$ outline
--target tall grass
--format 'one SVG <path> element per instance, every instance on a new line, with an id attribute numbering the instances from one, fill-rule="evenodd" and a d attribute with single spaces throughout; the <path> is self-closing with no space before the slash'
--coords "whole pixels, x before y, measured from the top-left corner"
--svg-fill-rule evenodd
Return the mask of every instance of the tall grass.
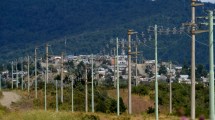
<path id="1" fill-rule="evenodd" d="M 86 114 L 80 113 L 64 112 L 47 111 L 46 112 L 42 110 L 31 110 L 33 111 L 12 112 L 8 114 L 7 114 L 1 119 L 6 120 L 86 120 L 84 119 L 89 120 L 99 120 L 99 117 L 95 115 Z"/>
<path id="2" fill-rule="evenodd" d="M 27 111 L 11 112 L 6 114 L 1 118 L 4 120 L 153 120 L 155 119 L 154 115 L 146 115 L 148 114 L 142 115 L 129 115 L 125 114 L 120 116 L 119 117 L 114 114 L 95 113 L 91 113 L 75 112 L 74 113 L 66 111 L 54 112 L 56 111 L 46 111 L 46 112 L 43 110 L 30 110 L 32 111 Z M 160 118 L 162 120 L 178 120 L 179 118 L 173 116 L 161 115 Z"/>

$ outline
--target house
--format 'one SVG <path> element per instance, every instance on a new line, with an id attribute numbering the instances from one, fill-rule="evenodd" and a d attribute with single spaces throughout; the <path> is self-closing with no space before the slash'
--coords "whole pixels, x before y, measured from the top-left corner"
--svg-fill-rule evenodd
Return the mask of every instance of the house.
<path id="1" fill-rule="evenodd" d="M 182 67 L 180 66 L 176 66 L 175 68 L 176 72 L 179 72 L 180 73 L 182 69 Z"/>
<path id="2" fill-rule="evenodd" d="M 105 76 L 106 72 L 104 68 L 100 68 L 99 67 L 98 72 L 100 78 Z"/>
<path id="3" fill-rule="evenodd" d="M 182 83 L 191 84 L 191 80 L 187 78 L 190 76 L 188 75 L 180 75 L 180 77 L 178 79 L 178 83 Z"/>
<path id="4" fill-rule="evenodd" d="M 209 84 L 209 78 L 201 77 L 202 83 L 206 86 L 210 85 Z"/>
<path id="5" fill-rule="evenodd" d="M 147 64 L 155 64 L 155 60 L 148 60 L 143 63 Z"/>
<path id="6" fill-rule="evenodd" d="M 9 71 L 7 69 L 6 71 L 2 71 L 2 75 L 10 74 L 9 73 Z"/>

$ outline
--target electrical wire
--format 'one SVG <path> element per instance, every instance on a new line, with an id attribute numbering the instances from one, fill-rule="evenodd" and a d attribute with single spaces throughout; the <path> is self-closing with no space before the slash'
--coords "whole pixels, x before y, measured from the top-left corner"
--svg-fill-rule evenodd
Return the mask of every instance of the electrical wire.
<path id="1" fill-rule="evenodd" d="M 207 44 L 199 41 L 195 39 L 196 42 L 202 45 L 207 46 L 209 46 Z M 192 38 L 190 35 L 185 32 L 184 31 L 185 35 L 186 35 L 191 38 Z"/>

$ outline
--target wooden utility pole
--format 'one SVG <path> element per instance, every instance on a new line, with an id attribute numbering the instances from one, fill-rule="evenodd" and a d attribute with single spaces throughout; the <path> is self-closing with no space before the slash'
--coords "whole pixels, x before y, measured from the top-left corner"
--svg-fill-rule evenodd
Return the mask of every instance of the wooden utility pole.
<path id="1" fill-rule="evenodd" d="M 215 119 L 214 114 L 215 110 L 214 112 L 214 51 L 213 46 L 214 48 L 213 41 L 214 41 L 213 38 L 214 38 L 213 35 L 214 31 L 213 33 L 213 24 L 214 26 L 213 20 L 214 16 L 213 18 L 213 11 L 208 11 L 208 15 L 209 21 L 208 20 L 209 26 L 209 66 L 210 64 L 209 71 L 209 97 L 210 95 L 209 100 L 209 105 L 210 120 L 214 120 Z"/>
<path id="2" fill-rule="evenodd" d="M 27 67 L 28 71 L 27 69 L 28 73 L 27 77 L 28 83 L 28 94 L 30 90 L 30 81 L 29 68 L 29 56 L 27 56 L 27 60 L 28 64 L 27 62 Z"/>
<path id="3" fill-rule="evenodd" d="M 63 73 L 64 72 L 63 65 L 63 53 L 62 51 L 61 58 L 61 101 L 63 104 L 63 76 L 64 78 Z"/>
<path id="4" fill-rule="evenodd" d="M 191 120 L 194 120 L 195 118 L 195 25 L 196 27 L 195 21 L 196 17 L 195 19 L 195 6 L 196 0 L 190 0 L 192 1 L 191 5 L 192 7 L 191 11 L 192 9 L 192 16 L 191 14 L 192 18 L 191 22 L 192 26 L 192 31 L 191 29 L 192 39 L 191 54 Z"/>
<path id="5" fill-rule="evenodd" d="M 12 86 L 11 86 L 13 90 L 13 78 L 14 80 L 13 73 L 14 75 L 13 70 L 13 62 L 12 60 L 11 67 L 12 69 L 11 74 L 12 82 Z"/>
<path id="6" fill-rule="evenodd" d="M 116 89 L 116 55 L 115 48 L 113 49 L 114 51 L 114 86 Z"/>
<path id="7" fill-rule="evenodd" d="M 58 80 L 56 80 L 56 112 L 58 112 Z"/>
<path id="8" fill-rule="evenodd" d="M 17 69 L 18 64 L 18 60 L 16 60 L 16 87 L 18 90 L 18 67 Z"/>
<path id="9" fill-rule="evenodd" d="M 21 86 L 22 91 L 23 89 L 23 83 L 24 79 L 23 81 L 24 77 L 23 72 L 24 74 L 23 67 L 23 63 L 24 61 L 22 57 L 20 61 L 21 61 L 21 72 L 22 70 L 21 77 L 21 83 L 22 81 Z"/>
<path id="10" fill-rule="evenodd" d="M 191 52 L 191 120 L 195 120 L 195 95 L 196 97 L 195 92 L 195 82 L 196 84 L 195 77 L 195 37 L 196 39 L 195 35 L 197 32 L 196 28 L 196 24 L 195 19 L 196 21 L 195 11 L 195 7 L 199 6 L 203 6 L 205 4 L 197 3 L 196 4 L 197 0 L 191 0 L 191 26 L 192 27 L 191 32 L 192 39 Z"/>
<path id="11" fill-rule="evenodd" d="M 137 43 L 136 42 L 135 47 L 135 61 L 136 59 L 135 64 L 135 70 L 136 78 L 136 82 L 135 83 L 137 87 L 138 84 L 138 75 L 137 64 L 138 50 L 137 46 L 138 47 Z"/>
<path id="12" fill-rule="evenodd" d="M 91 83 L 92 87 L 91 85 L 92 93 L 92 99 L 91 97 L 92 105 L 92 111 L 94 114 L 94 74 L 93 70 L 94 72 L 93 64 L 94 66 L 93 61 L 93 53 L 92 55 L 91 58 L 92 56 L 91 61 Z"/>
<path id="13" fill-rule="evenodd" d="M 0 92 L 2 89 L 2 75 L 0 73 Z"/>
<path id="14" fill-rule="evenodd" d="M 46 94 L 47 94 L 46 91 L 46 85 L 48 81 L 48 44 L 46 44 L 46 80 L 44 81 L 45 83 L 45 112 L 47 109 L 47 102 L 46 99 L 47 101 Z"/>
<path id="15" fill-rule="evenodd" d="M 85 73 L 85 111 L 88 112 L 88 87 L 87 83 L 88 85 L 87 76 L 87 67 L 86 65 L 85 71 L 86 75 Z"/>
<path id="16" fill-rule="evenodd" d="M 136 34 L 138 32 L 134 32 L 133 30 L 128 30 L 128 113 L 131 114 L 132 114 L 132 106 L 131 91 L 131 53 L 132 55 L 131 50 L 131 36 L 132 34 Z"/>
<path id="17" fill-rule="evenodd" d="M 189 23 L 183 24 L 186 25 L 191 26 L 191 36 L 192 40 L 191 45 L 191 120 L 195 120 L 195 82 L 196 84 L 195 77 L 195 34 L 205 32 L 205 31 L 200 30 L 196 30 L 196 26 L 197 26 L 195 21 L 196 19 L 195 13 L 195 9 L 197 6 L 201 6 L 205 5 L 201 3 L 197 3 L 196 4 L 197 0 L 191 0 L 191 22 Z"/>
<path id="18" fill-rule="evenodd" d="M 159 118 L 159 114 L 158 109 L 159 106 L 158 105 L 158 82 L 157 77 L 158 73 L 157 66 L 157 25 L 155 25 L 154 28 L 155 42 L 155 110 L 156 120 L 160 119 Z"/>
<path id="19" fill-rule="evenodd" d="M 71 81 L 72 93 L 72 112 L 74 112 L 74 101 L 73 98 L 74 100 L 73 91 L 73 84 L 74 80 L 73 82 L 73 76 L 70 76 Z"/>
<path id="20" fill-rule="evenodd" d="M 37 48 L 35 46 L 35 56 L 34 57 L 35 61 L 34 59 L 35 65 L 35 98 L 37 99 L 38 98 L 37 91 Z"/>
<path id="21" fill-rule="evenodd" d="M 119 67 L 118 63 L 119 59 L 118 52 L 118 46 L 119 48 L 118 44 L 119 46 L 118 42 L 118 38 L 116 38 L 116 55 L 117 53 L 116 57 L 116 61 L 117 73 L 117 79 L 115 79 L 117 82 L 117 114 L 119 117 L 120 113 L 120 99 L 119 101 L 120 96 L 119 87 Z"/>
<path id="22" fill-rule="evenodd" d="M 169 71 L 170 69 L 169 74 L 169 91 L 170 89 L 169 93 L 170 91 L 169 96 L 169 104 L 170 114 L 172 114 L 172 79 L 171 81 L 172 74 L 171 70 L 172 68 L 172 64 L 170 61 L 169 67 Z"/>
<path id="23" fill-rule="evenodd" d="M 128 30 L 128 113 L 131 114 L 132 114 L 132 109 L 131 94 L 131 36 L 132 32 L 131 34 L 132 30 Z"/>

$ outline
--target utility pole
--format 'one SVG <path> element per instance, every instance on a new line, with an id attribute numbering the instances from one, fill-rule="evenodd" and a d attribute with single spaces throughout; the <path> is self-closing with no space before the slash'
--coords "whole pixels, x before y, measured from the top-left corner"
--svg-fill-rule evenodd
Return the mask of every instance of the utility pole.
<path id="1" fill-rule="evenodd" d="M 137 87 L 138 83 L 138 77 L 136 76 L 138 76 L 137 63 L 137 58 L 138 52 L 137 54 L 138 50 L 137 48 L 138 46 L 136 42 L 135 47 L 135 56 L 136 54 L 135 59 L 135 68 L 136 80 L 135 84 Z"/>
<path id="2" fill-rule="evenodd" d="M 62 51 L 61 58 L 61 101 L 63 104 L 63 76 L 64 78 L 63 73 L 63 53 Z"/>
<path id="3" fill-rule="evenodd" d="M 27 58 L 28 64 L 27 62 L 27 67 L 28 71 L 27 69 L 28 73 L 27 79 L 28 81 L 28 94 L 30 90 L 30 81 L 29 68 L 29 55 Z"/>
<path id="4" fill-rule="evenodd" d="M 35 57 L 34 55 L 35 61 L 34 59 L 35 63 L 35 98 L 37 99 L 38 98 L 37 91 L 37 48 L 35 46 Z"/>
<path id="5" fill-rule="evenodd" d="M 214 55 L 213 50 L 214 52 L 213 47 L 213 11 L 209 11 L 208 17 L 209 19 L 208 23 L 209 21 L 209 63 L 210 67 L 209 70 L 210 68 L 209 72 L 210 70 L 209 75 L 209 88 L 210 86 L 209 90 L 210 100 L 209 98 L 210 114 L 210 120 L 214 120 L 215 119 L 214 114 L 215 114 L 214 111 L 215 113 L 214 108 Z"/>
<path id="6" fill-rule="evenodd" d="M 154 28 L 155 42 L 155 108 L 156 120 L 160 119 L 159 118 L 158 113 L 158 88 L 157 73 L 157 25 L 155 25 Z"/>
<path id="7" fill-rule="evenodd" d="M 47 109 L 47 102 L 46 99 L 47 101 L 46 94 L 47 94 L 46 91 L 46 85 L 48 81 L 48 44 L 46 44 L 46 74 L 45 87 L 45 112 Z"/>
<path id="8" fill-rule="evenodd" d="M 2 89 L 2 75 L 0 73 L 0 92 Z"/>
<path id="9" fill-rule="evenodd" d="M 114 86 L 116 89 L 116 72 L 115 74 L 116 70 L 116 55 L 115 51 L 116 51 L 114 47 L 113 51 L 114 49 Z"/>
<path id="10" fill-rule="evenodd" d="M 58 80 L 56 80 L 56 112 L 58 112 Z"/>
<path id="11" fill-rule="evenodd" d="M 191 27 L 192 27 L 191 31 L 192 39 L 191 54 L 191 120 L 195 120 L 195 41 L 196 27 L 195 18 L 196 20 L 195 13 L 195 7 L 204 5 L 205 4 L 201 4 L 195 3 L 198 1 L 196 0 L 191 0 L 191 8 L 192 6 L 191 11 L 192 12 L 191 19 Z"/>
<path id="12" fill-rule="evenodd" d="M 73 91 L 73 76 L 71 76 L 71 81 L 72 93 L 72 112 L 74 112 L 74 103 L 73 98 L 74 100 Z"/>
<path id="13" fill-rule="evenodd" d="M 13 60 L 11 64 L 12 72 L 11 70 L 12 74 L 12 90 L 13 88 L 13 78 L 14 80 L 13 75 Z"/>
<path id="14" fill-rule="evenodd" d="M 191 33 L 192 35 L 192 40 L 191 55 L 191 120 L 194 120 L 195 118 L 195 6 L 196 0 L 190 0 L 193 2 L 191 3 L 192 9 L 192 21 L 191 19 L 192 29 Z"/>
<path id="15" fill-rule="evenodd" d="M 131 94 L 131 40 L 132 30 L 128 30 L 128 113 L 131 114 L 132 114 L 132 109 Z"/>
<path id="16" fill-rule="evenodd" d="M 119 89 L 119 71 L 118 58 L 119 58 L 118 55 L 118 38 L 116 38 L 116 46 L 117 44 L 116 49 L 116 53 L 117 53 L 116 57 L 116 61 L 117 65 L 116 64 L 117 68 L 117 114 L 119 117 L 120 113 L 120 103 L 119 98 L 120 94 Z"/>
<path id="17" fill-rule="evenodd" d="M 94 114 L 94 74 L 93 70 L 94 72 L 93 63 L 93 55 L 92 53 L 92 57 L 91 60 L 92 58 L 91 62 L 92 60 L 91 66 L 91 70 L 92 68 L 91 73 L 91 80 L 92 78 L 91 82 L 92 88 L 91 87 L 92 91 L 92 111 Z"/>
<path id="18" fill-rule="evenodd" d="M 171 78 L 172 74 L 171 70 L 172 68 L 172 63 L 170 62 L 169 66 L 170 72 L 169 77 L 170 75 L 169 80 L 169 91 L 170 89 L 169 97 L 170 101 L 169 105 L 170 109 L 169 107 L 170 111 L 170 114 L 172 114 L 172 82 Z"/>
<path id="19" fill-rule="evenodd" d="M 21 84 L 21 88 L 23 91 L 23 61 L 24 63 L 23 58 L 21 58 L 21 72 L 22 70 L 21 79 L 22 83 Z"/>
<path id="20" fill-rule="evenodd" d="M 85 72 L 86 72 L 85 77 L 85 111 L 88 112 L 88 89 L 87 82 L 88 84 L 87 79 L 87 67 L 86 65 Z"/>
<path id="21" fill-rule="evenodd" d="M 132 101 L 131 96 L 131 53 L 132 55 L 131 50 L 131 36 L 132 34 L 136 34 L 138 32 L 134 32 L 133 30 L 128 30 L 128 113 L 131 114 L 132 114 L 132 103 L 131 99 Z"/>
<path id="22" fill-rule="evenodd" d="M 191 23 L 186 24 L 190 26 L 191 26 L 191 36 L 192 40 L 191 49 L 191 120 L 195 120 L 195 34 L 205 32 L 203 29 L 203 31 L 201 30 L 196 30 L 196 25 L 197 27 L 195 20 L 196 19 L 195 12 L 195 7 L 199 6 L 203 6 L 204 4 L 200 3 L 196 3 L 197 1 L 197 0 L 191 0 Z"/>
<path id="23" fill-rule="evenodd" d="M 17 67 L 18 65 L 18 61 L 16 59 L 16 86 L 18 90 L 18 71 Z"/>

